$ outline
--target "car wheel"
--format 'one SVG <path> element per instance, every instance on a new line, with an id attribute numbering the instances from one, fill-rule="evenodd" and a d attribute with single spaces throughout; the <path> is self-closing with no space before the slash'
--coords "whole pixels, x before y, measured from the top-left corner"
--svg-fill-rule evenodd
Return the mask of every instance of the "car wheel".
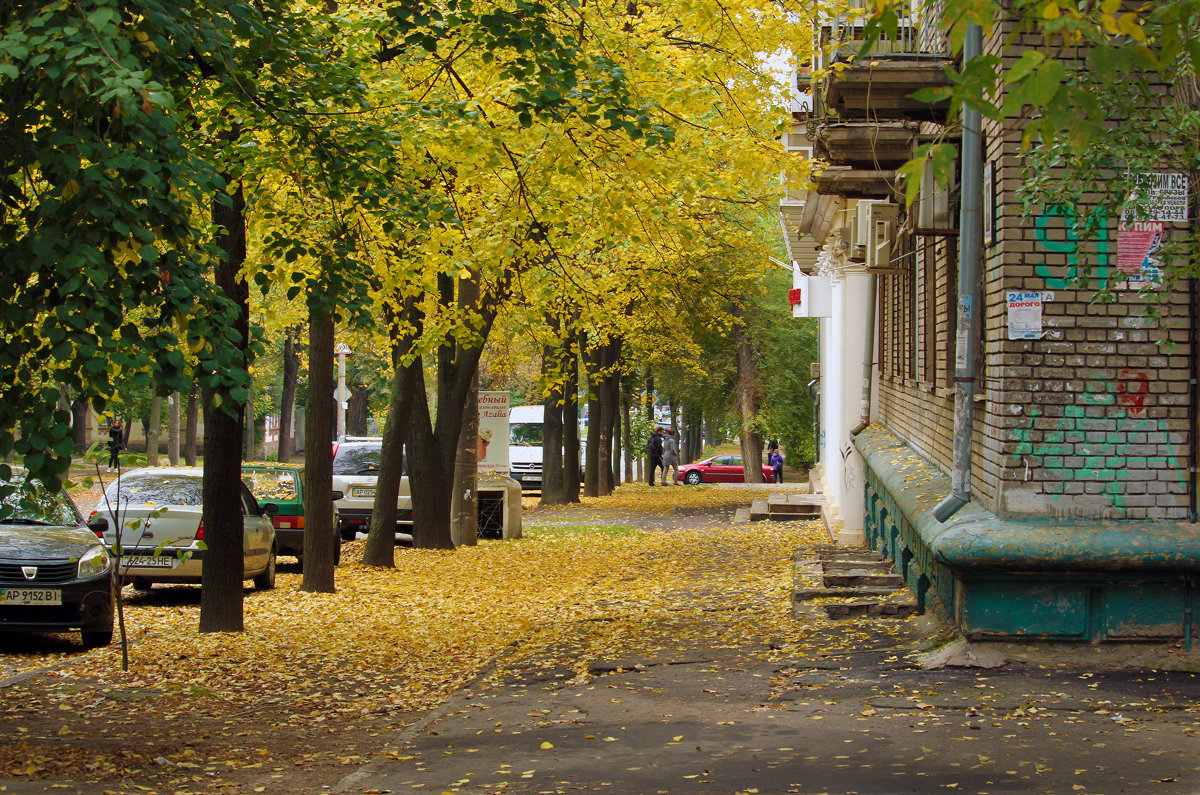
<path id="1" fill-rule="evenodd" d="M 89 631 L 85 630 L 81 632 L 81 636 L 84 647 L 89 649 L 101 647 L 105 647 L 111 644 L 113 637 L 113 629 L 109 628 L 105 630 Z"/>
<path id="2" fill-rule="evenodd" d="M 702 483 L 702 476 L 700 472 L 696 471 L 689 471 L 685 478 L 685 482 L 690 485 L 697 485 Z"/>
<path id="3" fill-rule="evenodd" d="M 136 577 L 131 580 L 131 584 L 134 590 L 141 592 L 149 592 L 152 588 L 152 582 L 148 579 L 141 577 Z"/>
<path id="4" fill-rule="evenodd" d="M 340 564 L 342 548 L 342 539 L 340 535 L 335 536 L 333 561 L 335 566 Z"/>
<path id="5" fill-rule="evenodd" d="M 353 528 L 342 528 L 340 531 L 340 538 L 345 541 L 355 541 L 357 534 L 357 530 Z"/>
<path id="6" fill-rule="evenodd" d="M 275 586 L 276 562 L 276 551 L 272 549 L 269 556 L 266 568 L 261 574 L 254 578 L 254 585 L 257 590 L 272 590 Z"/>

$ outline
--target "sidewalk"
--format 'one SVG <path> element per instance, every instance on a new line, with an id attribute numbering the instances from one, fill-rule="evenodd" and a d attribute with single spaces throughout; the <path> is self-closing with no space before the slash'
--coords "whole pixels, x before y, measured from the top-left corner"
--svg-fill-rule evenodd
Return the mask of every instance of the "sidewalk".
<path id="1" fill-rule="evenodd" d="M 635 611 L 625 615 L 628 644 L 596 656 L 578 656 L 594 626 L 582 620 L 551 646 L 524 645 L 407 732 L 379 738 L 399 750 L 344 777 L 331 791 L 343 793 L 379 792 L 546 793 L 589 791 L 620 793 L 890 793 L 904 792 L 1191 793 L 1200 791 L 1200 678 L 1186 673 L 1095 671 L 1048 665 L 922 670 L 911 659 L 926 642 L 929 620 L 863 619 L 839 623 L 811 618 L 796 623 L 794 635 L 752 644 L 733 626 L 762 609 L 762 602 L 721 575 L 724 560 L 714 554 L 710 571 L 696 571 L 691 589 L 663 596 L 677 605 L 675 617 L 642 619 Z M 629 652 L 634 647 L 661 651 Z"/>

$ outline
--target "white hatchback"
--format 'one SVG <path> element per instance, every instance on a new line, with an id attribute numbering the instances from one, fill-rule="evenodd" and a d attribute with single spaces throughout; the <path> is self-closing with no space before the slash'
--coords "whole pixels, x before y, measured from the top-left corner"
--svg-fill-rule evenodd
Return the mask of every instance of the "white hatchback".
<path id="1" fill-rule="evenodd" d="M 342 492 L 343 498 L 335 502 L 339 531 L 344 540 L 354 540 L 359 531 L 368 532 L 373 510 L 382 452 L 382 437 L 343 437 L 335 443 L 333 453 L 333 490 Z M 402 460 L 402 476 L 399 489 L 395 521 L 396 525 L 411 525 L 413 521 L 409 483 L 406 473 L 406 462 Z"/>
<path id="2" fill-rule="evenodd" d="M 89 524 L 112 551 L 118 544 L 117 526 L 121 527 L 119 573 L 125 582 L 131 581 L 136 589 L 147 590 L 154 583 L 200 583 L 205 550 L 202 517 L 202 470 L 195 468 L 147 468 L 124 473 L 108 487 L 89 517 Z M 246 487 L 239 481 L 243 518 L 244 579 L 253 579 L 256 589 L 274 588 L 276 564 L 276 540 L 272 522 Z"/>

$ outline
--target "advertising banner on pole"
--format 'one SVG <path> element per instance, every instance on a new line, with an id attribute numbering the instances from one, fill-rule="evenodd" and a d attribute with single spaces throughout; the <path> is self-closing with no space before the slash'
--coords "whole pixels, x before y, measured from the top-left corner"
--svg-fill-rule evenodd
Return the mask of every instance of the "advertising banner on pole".
<path id="1" fill-rule="evenodd" d="M 509 393 L 505 391 L 479 391 L 478 396 L 479 430 L 478 451 L 478 471 L 507 475 L 509 471 Z"/>

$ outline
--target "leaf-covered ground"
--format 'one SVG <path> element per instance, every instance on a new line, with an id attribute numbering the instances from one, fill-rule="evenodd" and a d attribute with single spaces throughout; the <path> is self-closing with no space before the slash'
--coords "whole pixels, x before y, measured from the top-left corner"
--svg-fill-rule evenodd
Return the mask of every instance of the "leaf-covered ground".
<path id="1" fill-rule="evenodd" d="M 552 511 L 527 508 L 525 539 L 488 542 L 451 553 L 397 548 L 397 570 L 375 570 L 357 563 L 361 542 L 346 546 L 334 595 L 301 593 L 299 571 L 284 565 L 274 592 L 246 592 L 244 634 L 198 634 L 198 587 L 157 587 L 149 595 L 126 591 L 131 665 L 122 673 L 118 646 L 80 656 L 73 637 L 17 636 L 0 663 L 5 674 L 59 664 L 34 676 L 9 678 L 0 703 L 0 778 L 88 785 L 83 789 L 114 792 L 299 791 L 299 781 L 333 781 L 373 756 L 395 754 L 379 737 L 412 723 L 461 687 L 539 649 L 544 666 L 573 666 L 575 677 L 589 677 L 586 661 L 649 652 L 671 640 L 642 628 L 670 619 L 675 634 L 688 632 L 688 613 L 728 609 L 713 645 L 798 643 L 806 631 L 789 614 L 790 558 L 797 546 L 826 541 L 818 523 L 730 525 L 731 510 L 767 493 L 767 488 L 657 487 L 623 486 L 615 495 Z M 697 576 L 708 584 L 695 599 Z M 544 650 L 564 649 L 558 662 Z"/>

